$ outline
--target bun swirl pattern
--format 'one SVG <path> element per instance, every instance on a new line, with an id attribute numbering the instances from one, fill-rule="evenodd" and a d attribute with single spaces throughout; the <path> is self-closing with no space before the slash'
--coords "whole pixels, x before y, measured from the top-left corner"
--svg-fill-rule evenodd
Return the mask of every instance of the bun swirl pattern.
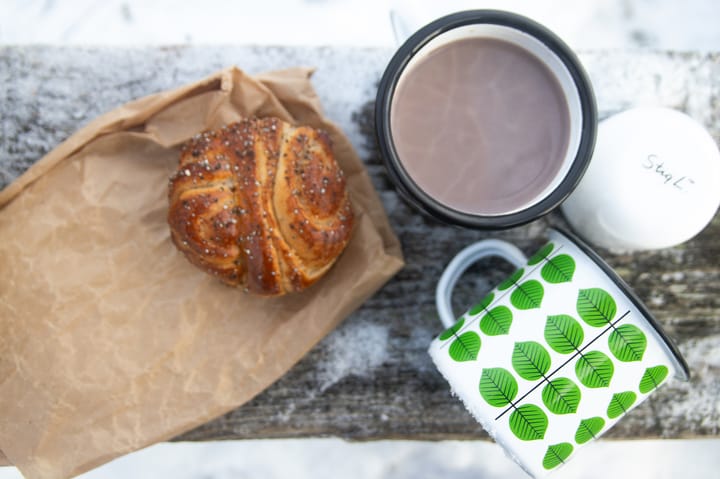
<path id="1" fill-rule="evenodd" d="M 325 132 L 304 126 L 296 127 L 276 118 L 251 118 L 197 135 L 184 145 L 177 172 L 170 177 L 168 222 L 174 244 L 194 264 L 229 285 L 242 287 L 251 293 L 273 296 L 301 290 L 318 280 L 332 265 L 342 252 L 349 239 L 354 219 L 343 174 L 333 158 L 330 139 Z"/>

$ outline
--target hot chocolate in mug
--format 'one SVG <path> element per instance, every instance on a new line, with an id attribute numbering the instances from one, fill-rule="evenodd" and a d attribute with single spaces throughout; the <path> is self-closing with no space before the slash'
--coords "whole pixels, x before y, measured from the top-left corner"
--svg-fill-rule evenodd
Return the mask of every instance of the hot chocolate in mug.
<path id="1" fill-rule="evenodd" d="M 447 329 L 432 342 L 429 351 L 434 363 L 472 415 L 525 471 L 535 477 L 541 477 L 563 464 L 583 445 L 600 436 L 672 376 L 685 380 L 689 377 L 688 367 L 678 350 L 640 300 L 600 257 L 574 236 L 552 229 L 547 244 L 528 259 L 514 246 L 506 242 L 492 239 L 473 244 L 458 254 L 446 268 L 437 287 L 436 298 L 439 317 Z M 452 312 L 450 300 L 453 288 L 465 269 L 477 260 L 490 256 L 500 256 L 520 268 L 457 319 Z"/>

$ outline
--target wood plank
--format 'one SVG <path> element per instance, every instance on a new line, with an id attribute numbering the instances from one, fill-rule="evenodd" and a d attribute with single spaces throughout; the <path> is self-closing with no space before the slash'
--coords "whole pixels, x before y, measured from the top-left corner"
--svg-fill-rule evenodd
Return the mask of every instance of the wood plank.
<path id="1" fill-rule="evenodd" d="M 0 142 L 0 187 L 4 186 L 77 128 L 102 112 L 137 97 L 192 81 L 233 63 L 251 73 L 297 65 L 318 66 L 313 80 L 328 115 L 346 131 L 361 154 L 403 246 L 408 266 L 313 350 L 282 379 L 248 404 L 177 438 L 183 440 L 336 436 L 356 440 L 395 438 L 416 439 L 464 439 L 488 437 L 450 394 L 446 383 L 434 369 L 425 351 L 431 339 L 442 329 L 434 314 L 434 286 L 445 264 L 465 245 L 489 236 L 510 240 L 528 254 L 539 246 L 547 225 L 565 226 L 563 218 L 557 213 L 531 224 L 496 234 L 451 228 L 419 215 L 401 200 L 387 180 L 374 140 L 372 118 L 374 90 L 391 52 L 379 49 L 331 48 L 188 47 L 137 49 L 106 49 L 35 47 L 0 47 L 0 100 L 3 104 L 2 135 Z M 720 246 L 720 215 L 694 240 L 671 249 L 631 254 L 600 253 L 636 291 L 679 344 L 694 374 L 690 383 L 671 382 L 634 411 L 606 435 L 615 438 L 720 437 Z M 720 55 L 595 51 L 580 54 L 595 85 L 601 118 L 638 104 L 664 105 L 685 111 L 708 127 L 717 142 L 720 138 Z M 454 299 L 459 312 L 511 272 L 509 266 L 493 260 L 471 269 Z"/>

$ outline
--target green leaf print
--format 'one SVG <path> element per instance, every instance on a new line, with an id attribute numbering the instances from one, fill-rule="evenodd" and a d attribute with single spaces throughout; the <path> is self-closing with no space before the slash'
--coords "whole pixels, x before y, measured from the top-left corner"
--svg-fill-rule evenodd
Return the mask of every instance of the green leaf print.
<path id="1" fill-rule="evenodd" d="M 512 312 L 507 306 L 497 306 L 489 311 L 480 321 L 480 328 L 482 332 L 489 336 L 505 335 L 509 333 L 513 318 Z"/>
<path id="2" fill-rule="evenodd" d="M 638 361 L 642 360 L 647 344 L 647 339 L 643 332 L 637 327 L 630 324 L 626 324 L 615 329 L 608 337 L 608 345 L 611 351 L 616 358 L 621 361 L 626 362 Z"/>
<path id="3" fill-rule="evenodd" d="M 575 441 L 579 444 L 583 444 L 598 437 L 598 435 L 605 425 L 605 420 L 601 417 L 592 417 L 590 418 L 581 420 L 575 435 Z"/>
<path id="4" fill-rule="evenodd" d="M 550 368 L 551 362 L 550 356 L 546 349 L 539 343 L 532 341 L 526 342 L 516 342 L 513 349 L 512 362 L 513 367 L 518 374 L 523 378 L 527 380 L 536 380 L 544 376 Z"/>
<path id="5" fill-rule="evenodd" d="M 522 277 L 524 273 L 524 269 L 522 268 L 513 273 L 513 274 L 497 286 L 498 290 L 502 291 L 506 290 L 516 284 L 518 280 Z"/>
<path id="6" fill-rule="evenodd" d="M 503 407 L 511 403 L 516 396 L 518 391 L 518 384 L 514 377 L 510 372 L 503 368 L 487 368 L 483 369 L 479 385 L 480 394 L 490 406 Z"/>
<path id="7" fill-rule="evenodd" d="M 541 305 L 544 294 L 544 290 L 542 284 L 536 280 L 529 280 L 521 284 L 518 284 L 511 294 L 511 302 L 516 309 L 525 310 L 539 308 Z"/>
<path id="8" fill-rule="evenodd" d="M 577 312 L 584 321 L 591 326 L 596 327 L 600 327 L 608 325 L 615 316 L 617 309 L 616 302 L 609 293 L 600 288 L 580 289 L 577 301 Z"/>
<path id="9" fill-rule="evenodd" d="M 572 444 L 565 442 L 549 446 L 543 460 L 543 467 L 548 470 L 552 469 L 565 462 L 570 455 L 572 454 L 573 450 Z"/>
<path id="10" fill-rule="evenodd" d="M 667 376 L 669 371 L 667 367 L 663 365 L 652 367 L 646 369 L 639 383 L 639 389 L 641 393 L 646 394 L 659 386 Z"/>
<path id="11" fill-rule="evenodd" d="M 553 243 L 548 243 L 542 248 L 537 252 L 529 259 L 527 264 L 532 266 L 539 263 L 549 255 L 552 251 L 554 247 Z"/>
<path id="12" fill-rule="evenodd" d="M 478 303 L 472 307 L 469 311 L 469 315 L 477 315 L 490 305 L 494 299 L 494 294 L 490 293 L 485 297 Z"/>
<path id="13" fill-rule="evenodd" d="M 561 377 L 551 381 L 543 388 L 542 395 L 543 402 L 550 411 L 556 414 L 570 414 L 576 412 L 581 398 L 580 388 L 570 379 Z"/>
<path id="14" fill-rule="evenodd" d="M 635 393 L 631 391 L 627 391 L 614 394 L 607 408 L 607 414 L 609 418 L 613 419 L 618 417 L 627 412 L 634 403 L 637 397 Z"/>
<path id="15" fill-rule="evenodd" d="M 562 283 L 571 281 L 575 272 L 576 264 L 574 260 L 570 255 L 564 254 L 560 254 L 548 260 L 541 270 L 541 275 L 546 282 L 554 284 Z"/>
<path id="16" fill-rule="evenodd" d="M 457 337 L 451 344 L 449 348 L 449 354 L 451 358 L 458 362 L 471 361 L 476 359 L 481 346 L 481 341 L 478 334 L 472 331 L 468 331 Z"/>
<path id="17" fill-rule="evenodd" d="M 583 385 L 590 388 L 597 388 L 608 387 L 614 372 L 614 364 L 607 355 L 599 351 L 592 351 L 588 353 L 581 355 L 578 359 L 575 365 L 576 375 Z"/>
<path id="18" fill-rule="evenodd" d="M 444 340 L 448 339 L 454 335 L 458 331 L 462 328 L 465 320 L 462 316 L 453 326 L 447 329 L 439 336 L 439 340 Z"/>
<path id="19" fill-rule="evenodd" d="M 582 326 L 575 319 L 568 315 L 550 315 L 547 319 L 544 331 L 544 337 L 550 347 L 557 352 L 561 354 L 567 354 L 579 349 L 584 339 L 584 334 Z"/>
<path id="20" fill-rule="evenodd" d="M 548 426 L 548 418 L 541 408 L 532 404 L 525 404 L 515 409 L 511 414 L 509 420 L 510 429 L 520 440 L 529 441 L 543 439 Z"/>

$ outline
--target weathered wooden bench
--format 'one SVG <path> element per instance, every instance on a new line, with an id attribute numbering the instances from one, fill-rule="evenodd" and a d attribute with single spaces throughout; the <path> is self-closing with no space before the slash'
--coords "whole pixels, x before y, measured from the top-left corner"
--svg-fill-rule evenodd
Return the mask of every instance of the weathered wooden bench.
<path id="1" fill-rule="evenodd" d="M 348 134 L 364 160 L 404 249 L 407 266 L 278 382 L 245 405 L 176 439 L 192 440 L 336 436 L 354 440 L 397 439 L 482 439 L 488 436 L 452 396 L 444 379 L 436 372 L 425 349 L 441 328 L 435 314 L 434 288 L 444 266 L 465 245 L 490 236 L 511 240 L 528 254 L 541 245 L 547 225 L 566 226 L 559 212 L 526 226 L 499 233 L 480 232 L 447 227 L 422 216 L 401 201 L 386 177 L 374 140 L 373 103 L 377 83 L 392 51 L 380 49 L 346 48 L 190 47 L 144 48 L 140 49 L 34 47 L 0 47 L 0 102 L 2 110 L 0 140 L 0 189 L 34 162 L 92 118 L 131 99 L 201 78 L 232 63 L 251 73 L 300 65 L 318 68 L 313 80 L 328 116 Z M 671 381 L 607 434 L 613 438 L 671 438 L 720 437 L 720 215 L 694 240 L 673 249 L 629 254 L 600 253 L 636 291 L 678 343 L 692 370 L 691 382 Z M 662 53 L 596 51 L 579 54 L 595 86 L 601 118 L 635 105 L 662 105 L 685 111 L 707 127 L 717 142 L 720 138 L 720 54 Z M 465 286 L 456 291 L 456 311 L 460 312 L 511 271 L 507 264 L 491 261 L 472 268 Z"/>

